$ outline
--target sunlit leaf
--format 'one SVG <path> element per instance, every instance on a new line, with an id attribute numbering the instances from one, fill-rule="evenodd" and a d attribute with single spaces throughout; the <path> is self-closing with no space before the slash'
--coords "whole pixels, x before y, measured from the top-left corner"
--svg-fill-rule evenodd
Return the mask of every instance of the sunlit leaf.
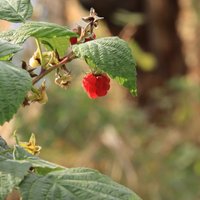
<path id="1" fill-rule="evenodd" d="M 30 0 L 0 0 L 0 19 L 1 19 L 13 22 L 25 22 L 25 20 L 30 18 L 32 16 L 33 8 L 31 4 Z"/>

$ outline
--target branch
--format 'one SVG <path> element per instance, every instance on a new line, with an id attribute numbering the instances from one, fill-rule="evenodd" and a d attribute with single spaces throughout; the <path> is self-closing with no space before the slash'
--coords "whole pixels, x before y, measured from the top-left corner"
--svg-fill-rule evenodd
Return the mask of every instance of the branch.
<path id="1" fill-rule="evenodd" d="M 40 74 L 34 79 L 33 79 L 32 83 L 33 85 L 35 84 L 45 76 L 51 72 L 52 71 L 69 62 L 75 58 L 76 57 L 72 51 L 71 53 L 63 58 L 59 63 L 52 66 L 46 70 L 44 71 Z"/>

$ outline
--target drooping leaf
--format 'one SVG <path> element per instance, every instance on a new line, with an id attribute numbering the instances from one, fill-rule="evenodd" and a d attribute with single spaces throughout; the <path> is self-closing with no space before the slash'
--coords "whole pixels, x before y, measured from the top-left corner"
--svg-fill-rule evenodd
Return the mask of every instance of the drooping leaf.
<path id="1" fill-rule="evenodd" d="M 23 49 L 22 48 L 22 47 L 16 44 L 13 44 L 4 40 L 0 39 L 0 59 L 4 57 L 8 56 L 9 59 L 9 56 L 8 55 L 15 53 Z"/>
<path id="2" fill-rule="evenodd" d="M 141 200 L 135 193 L 121 185 L 114 182 L 109 178 L 92 169 L 80 168 L 71 168 L 73 169 L 68 169 L 56 171 L 50 173 L 45 176 L 33 174 L 26 176 L 24 180 L 20 185 L 20 189 L 21 193 L 23 199 L 40 200 L 46 199 L 47 200 L 59 199 L 60 200 L 121 200 Z"/>
<path id="3" fill-rule="evenodd" d="M 89 64 L 91 68 L 96 68 L 101 70 L 107 73 L 108 74 L 120 84 L 128 88 L 133 95 L 136 95 L 137 91 L 136 86 L 136 67 L 135 69 L 136 64 L 131 51 L 127 44 L 124 40 L 120 39 L 117 37 L 105 37 L 107 38 L 103 38 L 91 41 L 81 44 L 77 45 L 73 45 L 73 50 L 77 57 L 85 59 L 85 61 Z"/>
<path id="4" fill-rule="evenodd" d="M 0 124 L 2 124 L 6 121 L 9 121 L 17 111 L 24 99 L 26 95 L 28 90 L 30 90 L 32 84 L 31 82 L 31 78 L 28 73 L 24 70 L 13 65 L 12 63 L 4 61 L 0 61 Z"/>
<path id="5" fill-rule="evenodd" d="M 32 16 L 33 8 L 31 4 L 30 0 L 0 0 L 0 19 L 6 20 L 12 22 L 25 22 L 25 20 L 30 18 Z"/>
<path id="6" fill-rule="evenodd" d="M 24 161 L 20 161 L 10 160 L 0 159 L 0 200 L 4 200 L 8 194 L 12 191 L 14 187 L 19 185 L 19 184 L 24 178 L 24 176 L 28 174 L 28 171 L 31 166 L 28 162 Z"/>
<path id="7" fill-rule="evenodd" d="M 22 44 L 30 37 L 34 37 L 38 39 L 52 38 L 63 37 L 67 37 L 69 38 L 73 36 L 76 36 L 76 33 L 75 33 L 66 27 L 55 24 L 54 23 L 42 22 L 28 21 L 20 27 L 14 31 L 6 33 L 4 33 L 3 38 L 6 39 L 6 38 L 12 41 L 12 43 L 18 44 Z M 0 36 L 1 38 L 1 33 Z"/>

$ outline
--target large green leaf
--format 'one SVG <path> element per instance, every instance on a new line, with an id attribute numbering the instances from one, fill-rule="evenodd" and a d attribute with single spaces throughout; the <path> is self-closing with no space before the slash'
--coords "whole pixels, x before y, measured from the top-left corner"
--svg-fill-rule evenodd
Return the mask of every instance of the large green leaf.
<path id="1" fill-rule="evenodd" d="M 13 44 L 4 40 L 0 39 L 0 58 L 4 57 L 11 54 L 15 53 L 21 50 L 22 48 L 22 47 L 16 44 Z"/>
<path id="2" fill-rule="evenodd" d="M 77 57 L 85 59 L 86 61 L 90 66 L 90 67 L 99 69 L 107 73 L 113 78 L 120 84 L 128 88 L 133 95 L 136 95 L 137 92 L 136 87 L 136 67 L 135 69 L 136 64 L 132 55 L 132 53 L 130 49 L 125 41 L 116 37 L 106 37 L 81 44 L 77 45 L 73 45 L 73 50 Z"/>
<path id="3" fill-rule="evenodd" d="M 75 168 L 67 169 L 49 162 L 42 160 L 36 156 L 31 155 L 22 148 L 16 144 L 14 153 L 13 153 L 15 160 L 10 160 L 0 157 L 0 191 L 2 191 L 0 198 L 0 200 L 5 198 L 10 191 L 15 187 L 19 188 L 22 198 L 22 199 L 33 200 L 44 200 L 42 199 L 51 200 L 57 199 L 62 200 L 96 200 L 141 200 L 136 194 L 127 188 L 113 181 L 109 178 L 95 170 L 91 169 L 83 168 Z M 0 145 L 4 150 L 5 142 L 2 143 L 0 137 Z M 40 169 L 46 170 L 45 173 L 41 173 Z"/>
<path id="4" fill-rule="evenodd" d="M 114 182 L 109 178 L 92 169 L 80 168 L 71 168 L 73 169 L 68 169 L 56 171 L 50 173 L 45 176 L 33 174 L 26 176 L 23 182 L 19 185 L 21 193 L 23 199 L 40 200 L 52 200 L 56 199 L 63 200 L 139 200 L 140 198 L 134 193 L 130 190 L 121 185 Z"/>
<path id="5" fill-rule="evenodd" d="M 0 159 L 0 200 L 5 200 L 5 197 L 12 191 L 14 187 L 18 186 L 20 182 L 24 179 L 24 176 L 28 174 L 28 171 L 31 166 L 28 162 L 24 161 L 20 161 L 8 160 Z"/>
<path id="6" fill-rule="evenodd" d="M 30 90 L 32 84 L 31 79 L 31 78 L 28 73 L 24 70 L 20 68 L 15 67 L 12 63 L 4 61 L 0 61 L 0 124 L 2 124 L 6 121 L 9 121 L 12 117 L 17 111 L 24 99 L 26 95 L 28 90 Z"/>
<path id="7" fill-rule="evenodd" d="M 0 0 L 0 19 L 1 19 L 13 22 L 25 22 L 25 20 L 30 18 L 32 15 L 33 9 L 30 0 Z"/>
<path id="8" fill-rule="evenodd" d="M 44 22 L 40 22 L 28 21 L 20 27 L 14 31 L 8 32 L 1 35 L 0 33 L 0 37 L 2 36 L 5 40 L 6 38 L 10 41 L 12 41 L 12 43 L 21 44 L 25 42 L 29 37 L 34 37 L 39 39 L 50 38 L 63 37 L 67 37 L 69 38 L 73 36 L 77 36 L 78 35 L 66 27 L 62 26 L 52 23 Z"/>

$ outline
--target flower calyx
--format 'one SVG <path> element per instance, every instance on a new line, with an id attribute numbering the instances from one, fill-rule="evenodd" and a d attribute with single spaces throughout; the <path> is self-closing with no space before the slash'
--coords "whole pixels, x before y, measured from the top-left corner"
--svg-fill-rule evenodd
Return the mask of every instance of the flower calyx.
<path id="1" fill-rule="evenodd" d="M 20 146 L 25 150 L 31 154 L 33 155 L 37 155 L 39 154 L 41 150 L 41 146 L 36 145 L 36 140 L 35 135 L 36 134 L 32 133 L 30 138 L 28 142 L 23 142 L 19 141 L 19 146 Z"/>
<path id="2" fill-rule="evenodd" d="M 29 104 L 33 102 L 37 102 L 41 104 L 46 104 L 48 101 L 48 97 L 46 91 L 46 84 L 45 80 L 44 80 L 39 88 L 32 87 L 32 88 L 27 97 L 26 96 L 26 100 L 28 103 Z"/>

